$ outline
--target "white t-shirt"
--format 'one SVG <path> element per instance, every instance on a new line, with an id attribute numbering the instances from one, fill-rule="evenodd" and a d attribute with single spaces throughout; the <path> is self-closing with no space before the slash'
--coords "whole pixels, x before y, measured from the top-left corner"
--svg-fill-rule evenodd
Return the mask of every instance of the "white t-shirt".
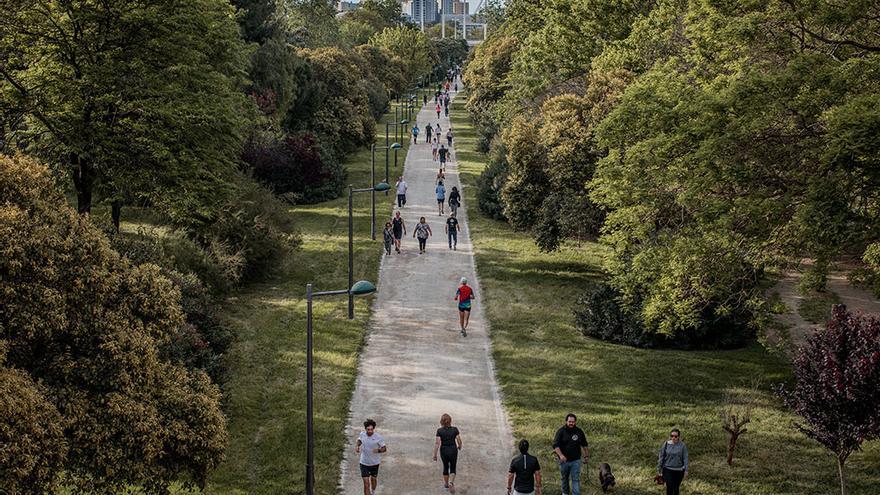
<path id="1" fill-rule="evenodd" d="M 375 431 L 372 435 L 368 436 L 364 430 L 360 434 L 359 439 L 361 443 L 360 464 L 367 466 L 379 465 L 381 462 L 381 454 L 373 451 L 386 446 L 383 437 Z"/>
<path id="2" fill-rule="evenodd" d="M 397 182 L 397 194 L 400 195 L 405 195 L 407 190 L 407 185 L 405 181 L 402 180 Z"/>

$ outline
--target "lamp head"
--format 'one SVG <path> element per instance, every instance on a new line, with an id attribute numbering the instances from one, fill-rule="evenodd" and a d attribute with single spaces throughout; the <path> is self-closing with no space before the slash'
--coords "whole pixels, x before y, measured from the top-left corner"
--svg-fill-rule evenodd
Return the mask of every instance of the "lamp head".
<path id="1" fill-rule="evenodd" d="M 403 146 L 399 143 L 393 143 L 390 147 L 391 149 L 395 149 L 395 150 L 403 148 L 401 147 Z"/>
<path id="2" fill-rule="evenodd" d="M 382 182 L 375 185 L 374 188 L 375 191 L 380 192 L 386 191 L 391 189 L 391 187 L 388 183 Z"/>
<path id="3" fill-rule="evenodd" d="M 365 295 L 370 294 L 376 291 L 376 287 L 369 281 L 362 280 L 357 282 L 351 287 L 350 292 L 354 295 Z"/>
<path id="4" fill-rule="evenodd" d="M 409 123 L 409 120 L 405 119 L 404 119 L 400 121 L 400 124 L 404 125 Z"/>

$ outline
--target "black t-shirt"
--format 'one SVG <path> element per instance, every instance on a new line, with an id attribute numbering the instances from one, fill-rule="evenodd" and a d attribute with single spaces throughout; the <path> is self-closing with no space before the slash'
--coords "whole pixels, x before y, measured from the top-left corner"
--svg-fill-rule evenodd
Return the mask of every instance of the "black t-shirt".
<path id="1" fill-rule="evenodd" d="M 459 430 L 455 427 L 442 427 L 437 430 L 436 436 L 441 438 L 441 447 L 456 447 L 455 439 L 459 434 Z"/>
<path id="2" fill-rule="evenodd" d="M 448 152 L 448 149 L 444 148 L 440 148 L 438 152 L 441 159 L 444 161 Z"/>
<path id="3" fill-rule="evenodd" d="M 581 451 L 580 447 L 584 447 L 588 446 L 585 434 L 580 428 L 576 426 L 570 429 L 563 425 L 557 432 L 552 445 L 554 449 L 558 447 L 561 451 L 568 461 L 573 461 L 581 458 Z"/>
<path id="4" fill-rule="evenodd" d="M 453 232 L 457 231 L 458 221 L 457 219 L 453 217 L 449 217 L 446 221 L 447 227 L 449 232 Z"/>
<path id="5" fill-rule="evenodd" d="M 393 219 L 392 220 L 392 227 L 394 232 L 397 233 L 401 233 L 403 228 L 403 220 L 401 219 L 395 218 Z"/>
<path id="6" fill-rule="evenodd" d="M 535 483 L 534 474 L 541 469 L 538 460 L 535 456 L 527 454 L 523 454 L 512 459 L 509 469 L 509 473 L 515 473 L 514 484 L 514 490 L 520 493 L 530 493 L 534 491 L 535 487 Z"/>

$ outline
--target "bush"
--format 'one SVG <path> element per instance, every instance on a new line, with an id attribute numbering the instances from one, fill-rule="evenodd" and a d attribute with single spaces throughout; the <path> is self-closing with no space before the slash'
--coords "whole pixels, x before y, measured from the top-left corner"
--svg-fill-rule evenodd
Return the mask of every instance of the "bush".
<path id="1" fill-rule="evenodd" d="M 298 136 L 294 135 L 288 136 L 282 140 L 254 138 L 247 143 L 242 154 L 243 161 L 249 165 L 254 177 L 290 203 L 298 203 L 311 204 L 335 198 L 341 194 L 345 179 L 345 172 L 342 166 L 316 142 L 314 135 L 306 133 Z"/>
<path id="2" fill-rule="evenodd" d="M 500 196 L 500 192 L 506 181 L 508 173 L 508 167 L 506 159 L 506 154 L 500 140 L 496 140 L 497 146 L 494 146 L 487 166 L 482 172 L 477 182 L 477 198 L 480 211 L 487 216 L 494 219 L 502 221 L 506 221 Z"/>
<path id="3" fill-rule="evenodd" d="M 28 387 L 22 376 L 11 378 L 18 401 L 38 394 L 42 399 L 30 402 L 51 424 L 51 404 L 60 416 L 67 451 L 56 449 L 46 455 L 65 455 L 47 465 L 50 472 L 42 479 L 56 479 L 63 471 L 76 492 L 116 493 L 138 486 L 152 493 L 165 491 L 172 481 L 183 476 L 200 481 L 221 459 L 226 441 L 225 419 L 220 409 L 220 392 L 203 372 L 184 368 L 163 358 L 159 349 L 185 322 L 180 293 L 154 264 L 132 265 L 112 249 L 106 237 L 86 217 L 77 215 L 54 185 L 47 168 L 23 158 L 0 158 L 0 250 L 3 302 L 0 306 L 0 347 L 6 348 L 6 364 L 46 389 Z M 0 453 L 33 451 L 29 435 L 13 435 L 11 444 L 4 443 Z M 10 471 L 0 470 L 1 486 L 8 486 L 25 471 Z M 25 423 L 19 430 L 24 434 L 29 427 Z"/>
<path id="4" fill-rule="evenodd" d="M 621 302 L 621 294 L 611 286 L 600 282 L 587 289 L 583 295 L 578 298 L 574 313 L 576 327 L 586 336 L 629 346 L 653 348 L 658 347 L 692 349 L 735 348 L 744 346 L 754 338 L 754 332 L 748 324 L 746 316 L 709 319 L 713 310 L 707 309 L 701 321 L 705 322 L 698 327 L 684 331 L 672 336 L 651 331 L 644 326 L 637 316 L 638 311 L 625 307 Z"/>

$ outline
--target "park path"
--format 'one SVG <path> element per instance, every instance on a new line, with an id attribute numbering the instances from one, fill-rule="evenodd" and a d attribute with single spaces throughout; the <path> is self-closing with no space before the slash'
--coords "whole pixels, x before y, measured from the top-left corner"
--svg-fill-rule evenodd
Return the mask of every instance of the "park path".
<path id="1" fill-rule="evenodd" d="M 362 353 L 346 431 L 347 442 L 341 468 L 340 493 L 362 495 L 363 489 L 354 444 L 366 418 L 372 418 L 378 422 L 377 430 L 386 440 L 388 450 L 381 463 L 377 494 L 445 494 L 441 479 L 442 464 L 430 459 L 441 413 L 449 413 L 462 434 L 463 446 L 459 456 L 456 484 L 457 494 L 483 494 L 503 490 L 514 441 L 500 399 L 491 358 L 488 328 L 481 305 L 481 290 L 476 277 L 473 252 L 467 218 L 467 204 L 463 203 L 457 214 L 462 227 L 456 251 L 448 249 L 444 228 L 446 216 L 439 217 L 434 189 L 439 163 L 433 161 L 422 131 L 418 145 L 411 146 L 406 158 L 404 173 L 408 186 L 407 205 L 400 210 L 408 228 L 400 254 L 387 255 L 381 264 L 378 287 L 365 348 Z M 461 277 L 466 277 L 477 295 L 466 338 L 459 334 L 457 306 L 453 299 Z M 417 241 L 411 236 L 420 216 L 425 216 L 435 235 L 429 239 L 426 254 L 419 255 Z M 420 128 L 438 123 L 432 99 L 419 113 L 417 119 Z M 461 189 L 456 161 L 447 164 L 446 181 L 447 197 L 453 185 Z M 449 119 L 442 115 L 439 121 L 444 135 L 449 126 Z M 389 199 L 396 197 L 392 189 Z"/>

